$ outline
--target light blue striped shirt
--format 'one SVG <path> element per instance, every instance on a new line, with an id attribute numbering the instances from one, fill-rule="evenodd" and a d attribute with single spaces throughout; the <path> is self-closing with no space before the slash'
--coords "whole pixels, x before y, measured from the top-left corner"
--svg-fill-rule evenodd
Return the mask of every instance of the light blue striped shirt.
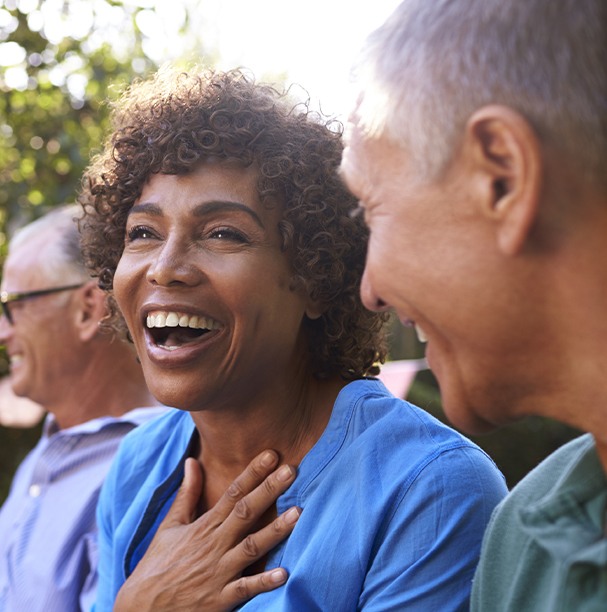
<path id="1" fill-rule="evenodd" d="M 95 510 L 101 485 L 120 442 L 124 435 L 138 425 L 165 411 L 163 407 L 135 409 L 118 418 L 108 416 L 95 419 L 71 428 L 59 431 L 53 415 L 47 415 L 41 438 L 19 467 L 13 480 L 8 498 L 0 510 L 0 612 L 69 612 L 89 609 L 94 600 L 97 580 L 97 533 L 95 521 Z"/>

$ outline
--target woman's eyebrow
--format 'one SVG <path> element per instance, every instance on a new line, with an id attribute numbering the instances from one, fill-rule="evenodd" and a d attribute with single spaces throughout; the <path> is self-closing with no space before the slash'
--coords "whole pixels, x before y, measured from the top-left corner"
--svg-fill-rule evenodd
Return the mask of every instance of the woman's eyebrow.
<path id="1" fill-rule="evenodd" d="M 141 213 L 146 213 L 155 216 L 162 216 L 163 214 L 162 210 L 160 206 L 154 203 L 148 202 L 140 202 L 133 205 L 129 211 L 128 216 L 132 214 Z"/>
<path id="2" fill-rule="evenodd" d="M 266 229 L 259 215 L 251 208 L 243 204 L 238 202 L 218 200 L 213 201 L 205 202 L 196 205 L 193 210 L 193 215 L 198 217 L 219 212 L 244 212 L 250 216 L 261 229 Z M 132 214 L 143 213 L 159 217 L 164 215 L 162 207 L 155 203 L 147 202 L 140 202 L 133 205 L 129 212 L 129 216 Z"/>
<path id="3" fill-rule="evenodd" d="M 193 214 L 196 216 L 202 216 L 218 212 L 243 212 L 249 215 L 261 229 L 265 229 L 264 225 L 261 219 L 255 211 L 249 207 L 239 202 L 219 200 L 213 200 L 196 205 L 193 210 Z"/>

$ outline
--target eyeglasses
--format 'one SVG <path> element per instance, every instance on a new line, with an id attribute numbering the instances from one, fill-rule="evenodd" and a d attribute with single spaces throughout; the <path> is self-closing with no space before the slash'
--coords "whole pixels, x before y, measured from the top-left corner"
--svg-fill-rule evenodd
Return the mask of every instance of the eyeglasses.
<path id="1" fill-rule="evenodd" d="M 77 284 L 27 292 L 10 292 L 2 291 L 0 294 L 0 304 L 4 315 L 10 324 L 13 325 L 14 323 L 12 315 L 10 311 L 9 304 L 16 302 L 25 301 L 39 297 L 82 287 L 86 283 L 82 282 Z"/>

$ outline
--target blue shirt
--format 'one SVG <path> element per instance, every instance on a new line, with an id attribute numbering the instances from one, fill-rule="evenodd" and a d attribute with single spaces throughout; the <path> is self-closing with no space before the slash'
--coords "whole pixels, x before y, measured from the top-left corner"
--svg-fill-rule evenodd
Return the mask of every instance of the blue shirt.
<path id="1" fill-rule="evenodd" d="M 478 559 L 483 532 L 492 511 L 506 493 L 504 479 L 489 457 L 470 441 L 411 404 L 393 397 L 377 379 L 351 382 L 339 394 L 325 432 L 301 462 L 295 483 L 276 501 L 279 514 L 295 504 L 304 510 L 291 536 L 271 553 L 266 568 L 285 567 L 290 575 L 287 584 L 274 591 L 257 596 L 243 606 L 242 610 L 287 611 L 417 610 L 421 612 L 467 610 L 472 578 Z M 190 414 L 176 410 L 126 436 L 101 493 L 98 515 L 100 531 L 100 578 L 96 611 L 109 612 L 118 590 L 144 554 L 158 526 L 170 506 L 183 475 L 183 463 L 196 433 Z"/>
<path id="2" fill-rule="evenodd" d="M 109 416 L 95 419 L 71 428 L 59 430 L 53 416 L 47 414 L 41 438 L 19 467 L 13 480 L 8 498 L 0 510 L 0 612 L 71 612 L 82 609 L 90 609 L 96 591 L 97 549 L 95 510 L 100 488 L 121 439 L 137 425 L 166 410 L 157 408 L 141 408 L 129 412 L 119 418 Z"/>

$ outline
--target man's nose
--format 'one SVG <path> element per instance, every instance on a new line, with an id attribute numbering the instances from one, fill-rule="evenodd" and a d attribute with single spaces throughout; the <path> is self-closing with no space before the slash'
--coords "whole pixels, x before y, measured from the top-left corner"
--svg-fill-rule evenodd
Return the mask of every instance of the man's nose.
<path id="1" fill-rule="evenodd" d="M 12 326 L 7 317 L 3 309 L 0 312 L 0 344 L 5 344 L 8 338 L 12 332 Z"/>
<path id="2" fill-rule="evenodd" d="M 380 296 L 376 292 L 368 271 L 368 267 L 365 267 L 361 282 L 360 292 L 362 301 L 366 308 L 372 311 L 385 311 L 390 308 L 388 304 L 382 300 Z"/>

